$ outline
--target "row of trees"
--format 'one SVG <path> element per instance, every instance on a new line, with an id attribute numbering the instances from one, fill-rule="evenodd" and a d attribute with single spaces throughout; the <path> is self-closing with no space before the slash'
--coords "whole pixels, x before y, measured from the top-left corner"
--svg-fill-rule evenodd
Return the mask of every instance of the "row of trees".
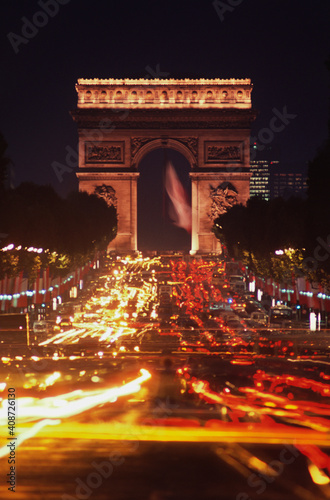
<path id="1" fill-rule="evenodd" d="M 0 244 L 1 248 L 11 244 L 22 247 L 20 251 L 12 251 L 0 252 L 0 280 L 6 273 L 13 276 L 22 270 L 26 271 L 31 279 L 39 267 L 50 267 L 53 274 L 63 274 L 69 271 L 72 266 L 82 265 L 97 250 L 106 249 L 107 245 L 115 236 L 117 223 L 116 211 L 113 206 L 108 206 L 105 200 L 95 195 L 90 195 L 85 192 L 73 192 L 65 199 L 61 198 L 51 186 L 42 186 L 31 183 L 23 183 L 15 189 L 7 189 L 6 184 L 6 171 L 9 161 L 5 155 L 6 143 L 0 136 L 0 233 L 1 237 Z M 26 250 L 31 247 L 45 250 L 39 253 Z"/>
<path id="2" fill-rule="evenodd" d="M 58 195 L 51 186 L 41 186 L 30 183 L 24 183 L 15 189 L 6 191 L 2 203 L 1 212 L 2 214 L 0 232 L 8 235 L 5 240 L 24 246 L 32 246 L 52 249 L 60 253 L 66 253 L 70 255 L 85 254 L 93 250 L 95 245 L 105 247 L 116 224 L 116 216 L 114 207 L 109 207 L 104 200 L 95 195 L 90 195 L 85 192 L 73 192 L 65 200 Z"/>
<path id="3" fill-rule="evenodd" d="M 286 279 L 290 273 L 300 276 L 305 275 L 310 281 L 316 281 L 330 288 L 330 195 L 330 120 L 329 118 L 328 138 L 308 165 L 308 199 L 292 198 L 288 200 L 276 199 L 266 202 L 259 199 L 250 199 L 246 207 L 236 206 L 215 221 L 214 230 L 217 237 L 227 244 L 229 254 L 236 257 L 242 258 L 261 276 L 274 278 L 278 280 Z M 330 72 L 330 57 L 326 62 L 326 67 Z M 276 250 L 284 250 L 283 255 L 275 254 Z"/>
<path id="4" fill-rule="evenodd" d="M 229 255 L 242 259 L 259 275 L 265 277 L 272 277 L 278 280 L 286 280 L 292 272 L 299 276 L 307 276 L 310 280 L 319 282 L 330 287 L 330 230 L 329 226 L 330 206 L 329 188 L 330 184 L 330 140 L 328 139 L 315 158 L 309 165 L 308 174 L 308 195 L 306 199 L 295 197 L 285 200 L 281 198 L 265 201 L 258 198 L 253 198 L 249 200 L 246 207 L 241 205 L 235 206 L 215 221 L 214 232 L 221 242 L 225 242 Z M 284 250 L 284 254 L 274 253 L 279 250 Z"/>

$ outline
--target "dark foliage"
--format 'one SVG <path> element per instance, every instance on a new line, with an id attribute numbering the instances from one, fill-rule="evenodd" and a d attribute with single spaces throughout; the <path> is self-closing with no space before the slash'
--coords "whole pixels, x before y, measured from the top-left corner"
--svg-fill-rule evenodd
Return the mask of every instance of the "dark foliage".
<path id="1" fill-rule="evenodd" d="M 330 276 L 330 249 L 329 245 L 330 239 L 330 105 L 329 107 L 328 138 L 318 152 L 315 158 L 309 163 L 308 170 L 308 196 L 307 225 L 309 237 L 306 242 L 306 253 L 312 257 L 321 254 L 317 251 L 321 241 L 322 252 L 324 260 L 318 260 L 318 269 L 321 269 Z M 330 57 L 326 62 L 326 67 L 330 72 Z"/>
<path id="2" fill-rule="evenodd" d="M 308 215 L 307 219 L 309 239 L 306 243 L 309 253 L 313 253 L 315 248 L 318 244 L 318 238 L 322 238 L 325 242 L 330 234 L 330 137 L 324 146 L 318 153 L 314 160 L 309 164 L 308 175 Z M 324 264 L 330 274 L 330 257 Z"/>
<path id="3" fill-rule="evenodd" d="M 30 183 L 23 183 L 17 189 L 7 191 L 4 196 L 3 208 L 0 221 L 0 233 L 8 234 L 4 243 L 13 243 L 17 245 L 39 247 L 66 254 L 72 257 L 76 254 L 86 254 L 97 248 L 106 248 L 107 243 L 113 238 L 116 225 L 116 213 L 114 207 L 108 207 L 105 201 L 95 195 L 90 195 L 84 192 L 71 193 L 66 200 L 58 196 L 51 186 L 40 186 Z"/>
<path id="4" fill-rule="evenodd" d="M 328 284 L 330 283 L 330 118 L 329 120 L 329 135 L 327 140 L 318 152 L 314 160 L 309 163 L 308 174 L 308 199 L 292 198 L 285 200 L 278 198 L 268 202 L 255 198 L 249 200 L 246 207 L 242 206 L 235 206 L 225 214 L 215 221 L 214 232 L 221 241 L 226 243 L 230 256 L 240 257 L 244 254 L 253 254 L 254 258 L 264 262 L 270 262 L 273 257 L 275 250 L 293 248 L 301 250 L 304 258 L 300 273 L 310 273 L 310 278 Z M 330 72 L 330 57 L 325 64 Z M 306 263 L 311 263 L 310 268 Z"/>
<path id="5" fill-rule="evenodd" d="M 256 198 L 251 198 L 248 202 L 246 207 L 241 205 L 235 206 L 225 214 L 220 217 L 215 223 L 222 227 L 221 232 L 223 235 L 227 245 L 229 253 L 233 255 L 240 249 L 252 253 L 257 257 L 264 258 L 271 253 L 278 249 L 291 247 L 298 248 L 302 248 L 305 238 L 305 218 L 306 202 L 299 198 L 291 198 L 287 201 L 280 198 L 275 199 L 269 202 Z"/>

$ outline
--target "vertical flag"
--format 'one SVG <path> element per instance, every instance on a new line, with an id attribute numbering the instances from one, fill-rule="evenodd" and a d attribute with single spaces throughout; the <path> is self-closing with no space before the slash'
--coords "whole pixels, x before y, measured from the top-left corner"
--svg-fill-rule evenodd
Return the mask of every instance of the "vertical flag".
<path id="1" fill-rule="evenodd" d="M 179 227 L 184 228 L 187 232 L 191 233 L 192 225 L 192 211 L 189 203 L 187 194 L 179 179 L 175 170 L 171 162 L 169 160 L 166 167 L 165 180 L 165 185 L 166 191 L 170 199 L 171 203 L 169 214 L 174 224 Z"/>

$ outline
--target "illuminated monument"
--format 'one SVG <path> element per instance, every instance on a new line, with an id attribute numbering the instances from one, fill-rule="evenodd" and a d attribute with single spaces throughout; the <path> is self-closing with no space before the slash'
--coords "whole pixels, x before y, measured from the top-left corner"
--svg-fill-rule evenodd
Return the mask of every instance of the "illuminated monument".
<path id="1" fill-rule="evenodd" d="M 191 251 L 196 252 L 214 252 L 219 248 L 219 243 L 211 231 L 214 219 L 236 203 L 245 203 L 249 197 L 249 148 L 250 126 L 255 117 L 255 113 L 251 106 L 252 83 L 249 79 L 176 80 L 172 79 L 79 79 L 76 88 L 78 96 L 78 108 L 71 113 L 77 125 L 79 137 L 79 189 L 105 197 L 108 203 L 116 206 L 118 218 L 117 237 L 110 243 L 110 249 L 121 251 L 137 250 L 137 183 L 139 175 L 139 164 L 144 155 L 157 148 L 167 147 L 178 151 L 184 155 L 191 164 L 192 198 L 192 236 Z"/>

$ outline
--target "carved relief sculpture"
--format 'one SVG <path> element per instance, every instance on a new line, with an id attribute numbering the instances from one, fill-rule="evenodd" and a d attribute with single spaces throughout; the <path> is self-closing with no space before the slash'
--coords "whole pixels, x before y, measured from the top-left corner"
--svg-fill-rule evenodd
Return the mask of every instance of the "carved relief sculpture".
<path id="1" fill-rule="evenodd" d="M 131 137 L 131 158 L 133 159 L 138 151 L 142 147 L 146 144 L 156 139 L 156 137 Z M 185 145 L 191 151 L 197 161 L 198 147 L 198 139 L 195 137 L 176 137 L 175 140 Z"/>
<path id="2" fill-rule="evenodd" d="M 149 142 L 153 141 L 154 139 L 155 138 L 145 137 L 132 137 L 131 140 L 131 158 L 133 158 L 140 148 Z"/>
<path id="3" fill-rule="evenodd" d="M 211 212 L 209 215 L 212 221 L 213 221 L 221 215 L 225 213 L 232 207 L 237 204 L 237 200 L 238 192 L 235 187 L 231 183 L 227 182 L 223 182 L 215 188 L 210 185 L 210 197 L 212 202 L 211 205 Z"/>
<path id="4" fill-rule="evenodd" d="M 236 144 L 229 144 L 205 143 L 205 161 L 209 163 L 219 162 L 226 161 L 237 161 L 242 162 L 242 151 L 240 145 Z"/>
<path id="5" fill-rule="evenodd" d="M 238 203 L 245 204 L 249 196 L 249 149 L 250 127 L 257 114 L 252 108 L 251 95 L 253 85 L 250 79 L 187 79 L 163 78 L 121 79 L 106 78 L 78 79 L 76 86 L 78 106 L 71 114 L 79 129 L 79 169 L 77 173 L 80 191 L 93 192 L 106 200 L 108 205 L 116 207 L 118 214 L 117 234 L 109 245 L 108 250 L 119 252 L 136 251 L 138 247 L 137 232 L 137 209 L 139 166 L 146 154 L 158 148 L 171 148 L 184 155 L 189 162 L 191 169 L 189 175 L 191 179 L 192 210 L 191 253 L 219 252 L 219 243 L 211 229 L 212 221 Z M 99 140 L 94 140 L 94 130 L 99 132 Z"/>
<path id="6" fill-rule="evenodd" d="M 207 156 L 208 160 L 240 160 L 240 148 L 237 146 L 225 146 L 221 147 L 217 146 L 208 146 L 207 152 Z"/>
<path id="7" fill-rule="evenodd" d="M 103 162 L 101 163 L 116 162 L 123 162 L 123 145 L 116 143 L 115 144 L 109 143 L 86 143 L 86 163 Z"/>
<path id="8" fill-rule="evenodd" d="M 193 154 L 197 161 L 198 147 L 198 141 L 197 137 L 186 137 L 188 138 L 183 137 L 179 137 L 175 139 L 187 146 Z"/>
<path id="9" fill-rule="evenodd" d="M 102 184 L 102 185 L 96 187 L 94 191 L 94 195 L 95 194 L 99 197 L 104 199 L 109 207 L 113 205 L 116 209 L 117 207 L 117 200 L 116 193 L 113 187 L 109 185 Z"/>

